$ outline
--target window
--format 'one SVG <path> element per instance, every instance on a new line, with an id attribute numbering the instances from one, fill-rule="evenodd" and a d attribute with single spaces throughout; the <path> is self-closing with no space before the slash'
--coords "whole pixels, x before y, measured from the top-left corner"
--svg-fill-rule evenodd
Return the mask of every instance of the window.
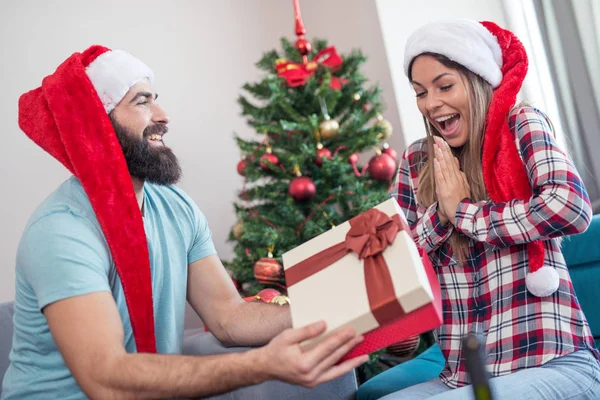
<path id="1" fill-rule="evenodd" d="M 547 114 L 553 123 L 557 141 L 564 150 L 568 149 L 564 133 L 562 121 L 556 100 L 556 91 L 549 67 L 549 63 L 539 26 L 534 5 L 532 0 L 504 0 L 503 3 L 508 26 L 507 28 L 514 32 L 523 44 L 527 52 L 529 60 L 529 70 L 517 101 L 526 101 Z"/>

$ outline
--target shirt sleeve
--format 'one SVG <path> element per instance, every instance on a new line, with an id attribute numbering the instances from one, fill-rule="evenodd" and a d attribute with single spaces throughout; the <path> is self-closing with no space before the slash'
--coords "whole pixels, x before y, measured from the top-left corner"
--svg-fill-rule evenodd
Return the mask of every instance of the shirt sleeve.
<path id="1" fill-rule="evenodd" d="M 565 235 L 580 233 L 586 230 L 591 220 L 591 207 L 589 198 L 583 183 L 576 169 L 565 153 L 560 149 L 555 140 L 547 117 L 539 111 L 530 107 L 524 107 L 511 117 L 511 127 L 515 135 L 516 145 L 524 162 L 530 183 L 533 189 L 533 196 L 526 201 L 516 199 L 506 202 L 494 203 L 490 201 L 473 202 L 468 198 L 459 203 L 456 214 L 455 227 L 461 232 L 477 241 L 503 246 L 527 243 L 536 240 L 545 240 Z"/>
<path id="2" fill-rule="evenodd" d="M 194 228 L 193 239 L 188 254 L 188 264 L 192 263 L 208 256 L 217 254 L 212 238 L 212 234 L 207 220 L 205 216 L 193 201 L 191 201 L 193 212 L 193 220 Z"/>
<path id="3" fill-rule="evenodd" d="M 438 203 L 435 202 L 427 208 L 423 207 L 416 202 L 415 189 L 413 181 L 418 179 L 418 158 L 423 156 L 423 151 L 418 148 L 422 147 L 418 142 L 409 147 L 403 154 L 398 170 L 397 185 L 396 189 L 391 194 L 396 200 L 405 214 L 411 230 L 411 234 L 416 244 L 428 253 L 435 251 L 443 243 L 451 236 L 453 229 L 452 224 L 443 225 L 440 221 L 438 211 Z"/>
<path id="4" fill-rule="evenodd" d="M 26 230 L 20 243 L 17 255 L 17 266 L 22 269 L 24 275 L 34 291 L 40 310 L 50 304 L 59 300 L 100 291 L 111 291 L 108 276 L 111 259 L 110 253 L 101 231 L 86 218 L 68 211 L 46 215 L 34 223 Z"/>

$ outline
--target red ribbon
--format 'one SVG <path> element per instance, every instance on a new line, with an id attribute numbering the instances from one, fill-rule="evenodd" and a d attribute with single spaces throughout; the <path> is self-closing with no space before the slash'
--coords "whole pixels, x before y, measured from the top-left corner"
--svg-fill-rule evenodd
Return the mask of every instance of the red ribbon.
<path id="1" fill-rule="evenodd" d="M 352 252 L 356 253 L 360 259 L 364 260 L 365 283 L 371 311 L 379 324 L 383 325 L 397 318 L 405 313 L 396 296 L 388 266 L 382 253 L 393 242 L 400 231 L 409 229 L 398 214 L 391 217 L 376 209 L 372 209 L 350 220 L 351 228 L 344 241 L 320 252 L 292 266 L 285 271 L 287 287 L 289 287 L 319 272 Z"/>
<path id="2" fill-rule="evenodd" d="M 340 68 L 343 62 L 341 57 L 337 52 L 334 46 L 325 49 L 316 54 L 314 59 L 305 64 L 291 62 L 284 59 L 280 59 L 276 61 L 276 69 L 279 76 L 285 78 L 290 87 L 295 87 L 304 85 L 312 76 L 316 70 L 319 64 L 326 66 L 334 72 Z M 347 81 L 332 75 L 330 85 L 331 89 L 339 90 Z"/>

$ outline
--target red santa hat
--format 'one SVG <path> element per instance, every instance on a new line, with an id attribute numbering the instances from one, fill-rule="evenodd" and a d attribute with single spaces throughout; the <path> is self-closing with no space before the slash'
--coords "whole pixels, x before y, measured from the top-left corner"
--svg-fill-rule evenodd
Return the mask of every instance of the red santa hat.
<path id="1" fill-rule="evenodd" d="M 154 74 L 146 65 L 128 53 L 95 45 L 80 53 L 74 53 L 59 66 L 54 73 L 44 78 L 41 86 L 22 95 L 19 100 L 18 115 L 19 125 L 28 137 L 59 161 L 79 179 L 90 201 L 109 247 L 123 287 L 136 346 L 138 352 L 156 352 L 152 290 L 148 248 L 140 209 L 134 191 L 132 182 L 124 156 L 108 115 L 121 100 L 132 85 L 146 78 L 152 83 Z"/>
<path id="2" fill-rule="evenodd" d="M 527 73 L 528 59 L 523 45 L 513 33 L 500 27 L 491 21 L 480 22 L 465 20 L 454 20 L 431 23 L 416 30 L 408 40 L 405 48 L 404 69 L 407 76 L 413 59 L 423 53 L 438 53 L 462 65 L 488 82 L 495 89 L 488 111 L 484 136 L 482 163 L 484 183 L 492 202 L 504 202 L 516 199 L 528 201 L 533 194 L 524 164 L 521 159 L 508 124 L 508 114 L 515 105 L 517 96 Z M 538 240 L 527 244 L 529 260 L 529 270 L 526 276 L 526 287 L 533 295 L 541 297 L 549 296 L 557 290 L 559 285 L 559 275 L 553 267 L 544 265 L 544 244 Z"/>

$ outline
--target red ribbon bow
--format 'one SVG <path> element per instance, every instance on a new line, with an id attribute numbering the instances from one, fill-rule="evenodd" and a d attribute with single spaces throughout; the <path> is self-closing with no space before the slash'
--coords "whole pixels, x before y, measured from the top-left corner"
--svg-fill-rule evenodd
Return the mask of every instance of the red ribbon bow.
<path id="1" fill-rule="evenodd" d="M 317 273 L 345 256 L 350 252 L 355 252 L 359 258 L 364 260 L 365 283 L 369 300 L 370 308 L 379 325 L 383 325 L 397 318 L 405 313 L 396 296 L 389 269 L 382 253 L 393 242 L 400 230 L 409 230 L 404 221 L 397 214 L 391 217 L 376 209 L 371 209 L 350 220 L 351 229 L 347 234 L 344 242 L 335 245 L 316 254 L 289 268 L 285 271 L 287 287 L 289 287 Z"/>
<path id="2" fill-rule="evenodd" d="M 295 87 L 304 85 L 312 76 L 316 70 L 319 64 L 326 66 L 333 72 L 337 71 L 341 66 L 343 62 L 335 47 L 331 46 L 317 53 L 314 59 L 305 64 L 291 62 L 284 59 L 280 59 L 276 61 L 276 69 L 279 76 L 285 78 L 290 87 Z M 332 75 L 330 85 L 331 89 L 339 90 L 347 81 Z"/>
<path id="3" fill-rule="evenodd" d="M 397 222 L 382 212 L 376 209 L 372 209 L 358 216 L 351 224 L 351 228 L 346 237 L 346 244 L 347 248 L 353 251 L 362 259 L 374 256 L 383 252 L 387 246 L 393 242 L 401 227 Z"/>

